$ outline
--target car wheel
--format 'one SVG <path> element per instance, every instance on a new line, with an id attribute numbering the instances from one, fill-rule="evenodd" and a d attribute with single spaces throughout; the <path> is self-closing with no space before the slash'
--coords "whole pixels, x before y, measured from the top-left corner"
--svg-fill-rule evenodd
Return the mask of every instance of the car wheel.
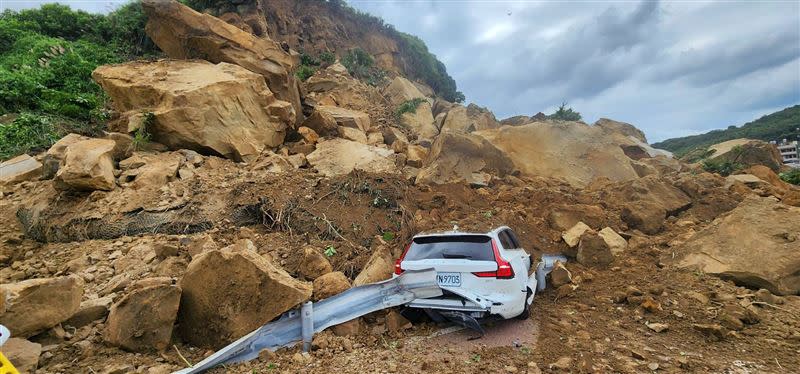
<path id="1" fill-rule="evenodd" d="M 530 304 L 527 303 L 527 301 L 533 293 L 533 292 L 530 287 L 526 287 L 526 295 L 524 301 L 524 307 L 523 312 L 514 318 L 521 320 L 525 320 L 529 318 L 530 316 Z"/>

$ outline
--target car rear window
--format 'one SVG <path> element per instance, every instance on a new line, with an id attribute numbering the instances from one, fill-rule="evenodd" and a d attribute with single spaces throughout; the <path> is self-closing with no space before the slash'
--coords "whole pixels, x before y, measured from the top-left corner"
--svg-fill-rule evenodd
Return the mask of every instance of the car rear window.
<path id="1" fill-rule="evenodd" d="M 494 261 L 494 255 L 491 243 L 491 237 L 483 235 L 450 235 L 446 236 L 433 236 L 421 237 L 413 239 L 412 244 L 405 256 L 404 259 L 409 261 L 429 259 L 466 259 L 480 261 Z"/>

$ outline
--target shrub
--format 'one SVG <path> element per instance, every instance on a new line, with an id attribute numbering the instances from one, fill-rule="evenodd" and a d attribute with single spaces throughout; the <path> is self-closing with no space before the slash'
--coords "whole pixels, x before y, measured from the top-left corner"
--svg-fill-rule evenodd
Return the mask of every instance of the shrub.
<path id="1" fill-rule="evenodd" d="M 701 163 L 704 170 L 710 172 L 719 174 L 723 176 L 727 176 L 736 172 L 743 169 L 743 165 L 730 160 L 706 160 Z"/>
<path id="2" fill-rule="evenodd" d="M 319 59 L 321 62 L 323 66 L 327 66 L 332 65 L 335 61 L 335 56 L 332 52 L 326 51 L 324 52 L 323 52 L 319 55 Z"/>
<path id="3" fill-rule="evenodd" d="M 386 80 L 386 75 L 384 71 L 374 66 L 374 58 L 361 48 L 354 48 L 346 53 L 341 60 L 342 64 L 346 67 L 349 73 L 356 78 L 362 80 L 371 85 L 376 86 L 381 84 Z"/>
<path id="4" fill-rule="evenodd" d="M 779 177 L 784 181 L 791 184 L 796 185 L 800 185 L 800 169 L 793 169 L 793 170 L 779 174 Z"/>
<path id="5" fill-rule="evenodd" d="M 312 76 L 313 76 L 316 71 L 316 68 L 312 66 L 304 65 L 300 65 L 300 66 L 295 73 L 296 77 L 302 81 L 305 81 Z"/>
<path id="6" fill-rule="evenodd" d="M 421 98 L 413 98 L 415 99 L 408 100 L 399 105 L 396 111 L 396 114 L 398 117 L 405 113 L 416 113 L 416 110 L 419 105 L 426 101 L 425 99 Z"/>
<path id="7" fill-rule="evenodd" d="M 5 159 L 13 157 L 20 154 L 38 150 L 46 149 L 56 141 L 58 137 L 54 130 L 52 119 L 46 116 L 29 113 L 22 113 L 9 124 L 0 124 L 0 159 Z"/>
<path id="8" fill-rule="evenodd" d="M 559 107 L 556 112 L 548 116 L 548 118 L 557 120 L 570 121 L 579 121 L 583 118 L 580 113 L 575 111 L 570 107 L 567 107 L 567 103 L 563 102 Z"/>

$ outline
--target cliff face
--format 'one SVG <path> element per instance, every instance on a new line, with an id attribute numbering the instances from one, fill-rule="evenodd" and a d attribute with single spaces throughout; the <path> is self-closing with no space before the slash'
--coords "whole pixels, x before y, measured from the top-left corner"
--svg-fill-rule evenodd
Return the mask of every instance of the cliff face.
<path id="1" fill-rule="evenodd" d="M 458 101 L 455 82 L 447 73 L 443 64 L 430 54 L 422 41 L 415 37 L 397 31 L 378 18 L 353 9 L 340 0 L 325 1 L 305 0 L 236 0 L 232 1 L 212 0 L 197 0 L 189 2 L 193 8 L 213 15 L 259 36 L 266 34 L 274 40 L 285 43 L 293 49 L 314 55 L 325 51 L 332 52 L 339 56 L 354 48 L 361 48 L 373 56 L 378 68 L 426 83 L 439 95 L 450 101 Z"/>

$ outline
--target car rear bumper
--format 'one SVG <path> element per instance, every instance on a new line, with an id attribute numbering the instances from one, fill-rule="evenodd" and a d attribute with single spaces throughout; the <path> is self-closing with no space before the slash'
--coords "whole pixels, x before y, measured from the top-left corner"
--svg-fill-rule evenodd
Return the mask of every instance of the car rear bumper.
<path id="1" fill-rule="evenodd" d="M 451 298 L 439 298 L 435 299 L 417 299 L 406 305 L 409 307 L 425 309 L 433 309 L 452 310 L 470 312 L 487 312 L 491 313 L 491 307 L 488 307 L 474 303 L 468 300 Z"/>

